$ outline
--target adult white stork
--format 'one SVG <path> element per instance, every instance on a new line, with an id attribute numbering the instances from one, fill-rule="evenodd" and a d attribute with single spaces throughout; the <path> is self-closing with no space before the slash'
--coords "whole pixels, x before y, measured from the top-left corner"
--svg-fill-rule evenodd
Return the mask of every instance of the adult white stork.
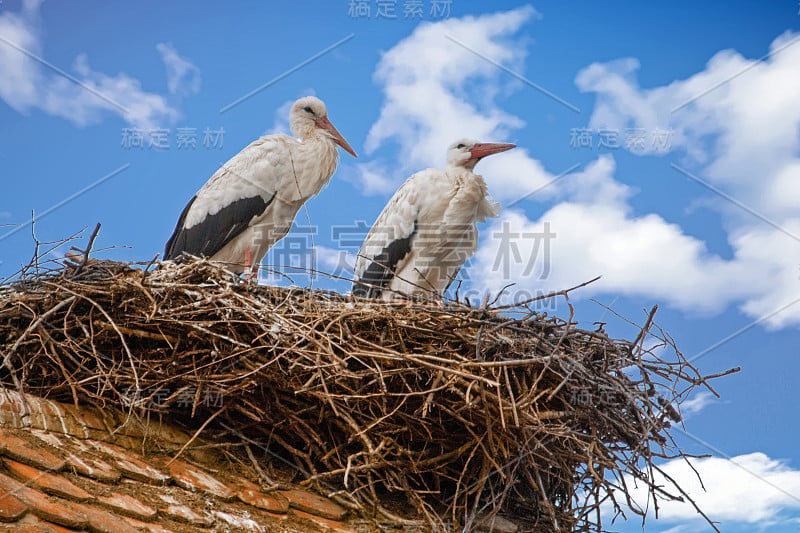
<path id="1" fill-rule="evenodd" d="M 353 292 L 356 296 L 377 297 L 389 300 L 399 296 L 441 296 L 453 281 L 462 266 L 476 251 L 478 234 L 476 223 L 499 214 L 500 206 L 490 197 L 484 179 L 472 170 L 483 157 L 515 148 L 515 144 L 495 143 L 480 143 L 467 139 L 457 141 L 448 148 L 446 170 L 426 169 L 411 176 L 398 190 L 388 203 L 371 229 L 362 246 L 355 265 Z"/>
<path id="2" fill-rule="evenodd" d="M 356 153 L 328 119 L 326 106 L 319 98 L 308 96 L 295 101 L 290 112 L 290 127 L 297 139 L 281 134 L 265 136 L 251 143 L 221 167 L 186 205 L 165 248 L 165 259 L 175 259 L 183 253 L 207 257 L 224 264 L 228 269 L 237 274 L 247 271 L 255 273 L 261 260 L 268 250 L 288 232 L 300 207 L 326 185 L 337 167 L 338 159 L 337 144 L 356 158 Z"/>

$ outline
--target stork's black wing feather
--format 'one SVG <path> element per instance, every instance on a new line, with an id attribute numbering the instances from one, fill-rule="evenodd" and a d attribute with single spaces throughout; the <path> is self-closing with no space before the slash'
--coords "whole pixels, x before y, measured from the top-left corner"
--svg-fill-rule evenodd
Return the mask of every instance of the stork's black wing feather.
<path id="1" fill-rule="evenodd" d="M 408 236 L 392 241 L 378 255 L 373 258 L 359 279 L 354 280 L 352 292 L 356 296 L 374 298 L 380 297 L 384 288 L 389 284 L 396 271 L 397 265 L 411 250 L 411 242 L 417 231 L 416 220 L 413 230 Z"/>
<path id="2" fill-rule="evenodd" d="M 183 230 L 184 224 L 187 214 L 197 197 L 195 194 L 189 201 L 181 213 L 175 228 L 172 234 L 167 242 L 165 247 L 164 258 L 168 260 L 176 258 L 181 252 L 176 252 L 178 247 L 177 242 Z M 185 237 L 183 240 L 185 245 Z"/>
<path id="3" fill-rule="evenodd" d="M 199 223 L 189 228 L 185 227 L 185 220 L 190 209 L 197 197 L 193 197 L 182 212 L 174 232 L 166 244 L 165 259 L 175 259 L 184 252 L 194 255 L 210 257 L 220 251 L 224 246 L 248 227 L 253 218 L 262 215 L 275 198 L 275 193 L 267 200 L 260 195 L 239 199 L 229 204 L 212 215 L 208 215 Z"/>

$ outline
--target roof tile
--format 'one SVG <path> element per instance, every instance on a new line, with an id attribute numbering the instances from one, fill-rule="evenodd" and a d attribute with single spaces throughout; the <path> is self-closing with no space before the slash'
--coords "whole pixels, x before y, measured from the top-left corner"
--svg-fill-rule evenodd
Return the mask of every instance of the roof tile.
<path id="1" fill-rule="evenodd" d="M 91 494 L 76 486 L 68 480 L 66 478 L 41 471 L 35 468 L 6 458 L 4 462 L 10 473 L 18 478 L 28 486 L 36 488 L 44 492 L 72 500 L 79 501 L 85 501 L 93 498 Z"/>
<path id="2" fill-rule="evenodd" d="M 138 531 L 161 533 L 213 530 L 270 531 L 276 526 L 286 531 L 308 532 L 325 530 L 350 531 L 346 524 L 335 520 L 347 515 L 345 510 L 328 499 L 300 489 L 285 492 L 292 497 L 296 511 L 290 511 L 290 500 L 281 491 L 267 491 L 246 479 L 256 473 L 242 465 L 234 467 L 215 451 L 204 447 L 198 438 L 196 447 L 187 447 L 182 461 L 171 460 L 167 454 L 181 448 L 175 444 L 189 442 L 190 436 L 168 425 L 151 426 L 149 422 L 128 418 L 112 408 L 100 409 L 62 404 L 30 396 L 11 393 L 0 400 L 0 531 L 62 532 L 85 528 L 93 533 L 131 533 Z M 159 450 L 153 455 L 145 455 L 142 449 L 144 437 Z"/>
<path id="3" fill-rule="evenodd" d="M 48 445 L 56 449 L 60 449 L 64 447 L 64 441 L 53 433 L 42 430 L 32 430 L 31 434 L 35 436 L 44 442 Z"/>
<path id="4" fill-rule="evenodd" d="M 73 528 L 83 528 L 89 523 L 86 516 L 70 507 L 62 500 L 48 498 L 44 493 L 30 488 L 4 474 L 0 474 L 0 493 L 10 493 L 29 507 L 32 512 L 41 518 L 62 525 Z"/>
<path id="5" fill-rule="evenodd" d="M 75 530 L 66 528 L 56 524 L 49 522 L 42 521 L 40 524 L 45 530 L 49 532 L 62 533 L 74 533 Z"/>
<path id="6" fill-rule="evenodd" d="M 154 467 L 128 455 L 123 458 L 117 458 L 115 461 L 116 465 L 125 476 L 138 481 L 151 484 L 165 484 L 170 481 L 170 477 Z"/>
<path id="7" fill-rule="evenodd" d="M 224 500 L 229 501 L 235 499 L 235 493 L 226 485 L 209 474 L 184 462 L 177 460 L 173 460 L 167 467 L 177 485 L 188 490 L 197 490 L 204 491 Z"/>
<path id="8" fill-rule="evenodd" d="M 111 483 L 117 483 L 121 477 L 121 473 L 107 463 L 99 459 L 85 455 L 79 457 L 74 453 L 70 453 L 65 462 L 77 473 L 85 476 L 90 477 L 102 482 Z"/>
<path id="9" fill-rule="evenodd" d="M 158 514 L 156 510 L 133 497 L 125 494 L 115 493 L 110 496 L 104 496 L 98 497 L 98 502 L 122 514 L 142 520 L 148 521 L 153 519 Z"/>
<path id="10" fill-rule="evenodd" d="M 88 522 L 88 529 L 94 533 L 138 533 L 137 529 L 123 521 L 120 517 L 102 509 L 97 508 L 87 504 L 70 504 L 79 511 L 86 515 Z"/>
<path id="11" fill-rule="evenodd" d="M 3 493 L 0 497 L 0 522 L 14 522 L 21 518 L 27 511 L 28 507 L 22 502 L 11 494 Z"/>
<path id="12" fill-rule="evenodd" d="M 317 525 L 317 530 L 326 532 L 331 531 L 335 533 L 353 533 L 359 530 L 347 525 L 347 524 L 337 521 L 328 519 L 320 516 L 299 510 L 295 510 L 294 515 L 300 518 L 311 522 Z M 318 529 L 321 525 L 322 529 Z"/>
<path id="13" fill-rule="evenodd" d="M 0 453 L 18 461 L 30 465 L 52 471 L 61 471 L 65 466 L 65 461 L 53 454 L 41 448 L 35 447 L 27 441 L 5 430 L 0 429 Z"/>
<path id="14" fill-rule="evenodd" d="M 128 517 L 122 517 L 123 521 L 133 527 L 138 531 L 145 531 L 149 533 L 175 533 L 174 531 L 166 528 L 158 524 L 147 523 Z"/>
<path id="15" fill-rule="evenodd" d="M 284 496 L 276 492 L 268 493 L 258 490 L 244 488 L 237 491 L 237 496 L 242 502 L 271 512 L 286 513 L 289 508 L 289 500 Z"/>
<path id="16" fill-rule="evenodd" d="M 118 469 L 127 477 L 139 481 L 152 484 L 164 484 L 168 482 L 171 477 L 160 470 L 134 457 L 133 453 L 119 446 L 109 444 L 101 442 L 88 441 L 94 448 L 110 457 L 113 461 Z"/>
<path id="17" fill-rule="evenodd" d="M 347 513 L 347 509 L 326 498 L 304 490 L 293 489 L 279 491 L 279 493 L 286 497 L 289 501 L 291 507 L 325 518 L 336 520 L 340 520 L 344 518 Z"/>
<path id="18" fill-rule="evenodd" d="M 227 525 L 237 529 L 237 530 L 252 531 L 262 533 L 264 533 L 268 530 L 262 525 L 248 516 L 240 515 L 219 511 L 213 511 L 214 516 L 218 518 Z"/>
<path id="19" fill-rule="evenodd" d="M 32 515 L 28 515 L 20 522 L 11 525 L 5 524 L 0 524 L 0 531 L 12 531 L 15 533 L 75 533 L 74 530 L 64 528 L 55 524 L 41 520 Z"/>
<path id="20" fill-rule="evenodd" d="M 159 510 L 159 512 L 169 518 L 196 526 L 201 527 L 210 527 L 214 522 L 213 518 L 206 514 L 202 514 L 195 512 L 186 505 L 177 505 L 173 504 Z"/>

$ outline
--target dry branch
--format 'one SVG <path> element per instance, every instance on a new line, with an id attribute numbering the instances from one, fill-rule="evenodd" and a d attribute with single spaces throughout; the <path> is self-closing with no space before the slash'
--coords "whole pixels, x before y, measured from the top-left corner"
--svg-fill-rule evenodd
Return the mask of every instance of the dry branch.
<path id="1" fill-rule="evenodd" d="M 256 461 L 250 446 L 257 446 L 295 466 L 307 484 L 370 516 L 381 515 L 405 523 L 423 519 L 430 527 L 449 519 L 463 529 L 500 513 L 522 519 L 528 531 L 601 531 L 599 505 L 608 500 L 619 513 L 631 505 L 625 488 L 632 478 L 646 485 L 655 499 L 678 498 L 653 482 L 654 466 L 659 459 L 676 457 L 668 429 L 676 417 L 676 403 L 694 387 L 706 386 L 706 380 L 674 349 L 670 359 L 642 349 L 653 315 L 635 342 L 611 339 L 604 332 L 579 330 L 572 322 L 519 309 L 524 318 L 513 318 L 514 309 L 414 302 L 391 304 L 356 299 L 330 292 L 239 284 L 230 274 L 205 261 L 180 264 L 164 263 L 152 271 L 110 261 L 84 260 L 61 269 L 19 279 L 0 287 L 0 344 L 4 365 L 0 372 L 2 385 L 57 400 L 121 406 L 140 416 L 156 414 L 212 440 L 234 442 L 244 447 L 243 461 Z"/>

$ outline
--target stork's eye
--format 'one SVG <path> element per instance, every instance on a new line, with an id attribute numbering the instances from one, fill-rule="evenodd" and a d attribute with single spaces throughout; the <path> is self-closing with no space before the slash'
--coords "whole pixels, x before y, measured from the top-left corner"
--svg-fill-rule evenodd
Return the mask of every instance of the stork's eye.
<path id="1" fill-rule="evenodd" d="M 457 148 L 460 149 L 465 148 L 465 144 L 461 143 L 457 145 Z"/>
<path id="2" fill-rule="evenodd" d="M 305 112 L 313 114 L 313 111 L 311 107 L 310 106 L 306 106 L 304 109 Z"/>

